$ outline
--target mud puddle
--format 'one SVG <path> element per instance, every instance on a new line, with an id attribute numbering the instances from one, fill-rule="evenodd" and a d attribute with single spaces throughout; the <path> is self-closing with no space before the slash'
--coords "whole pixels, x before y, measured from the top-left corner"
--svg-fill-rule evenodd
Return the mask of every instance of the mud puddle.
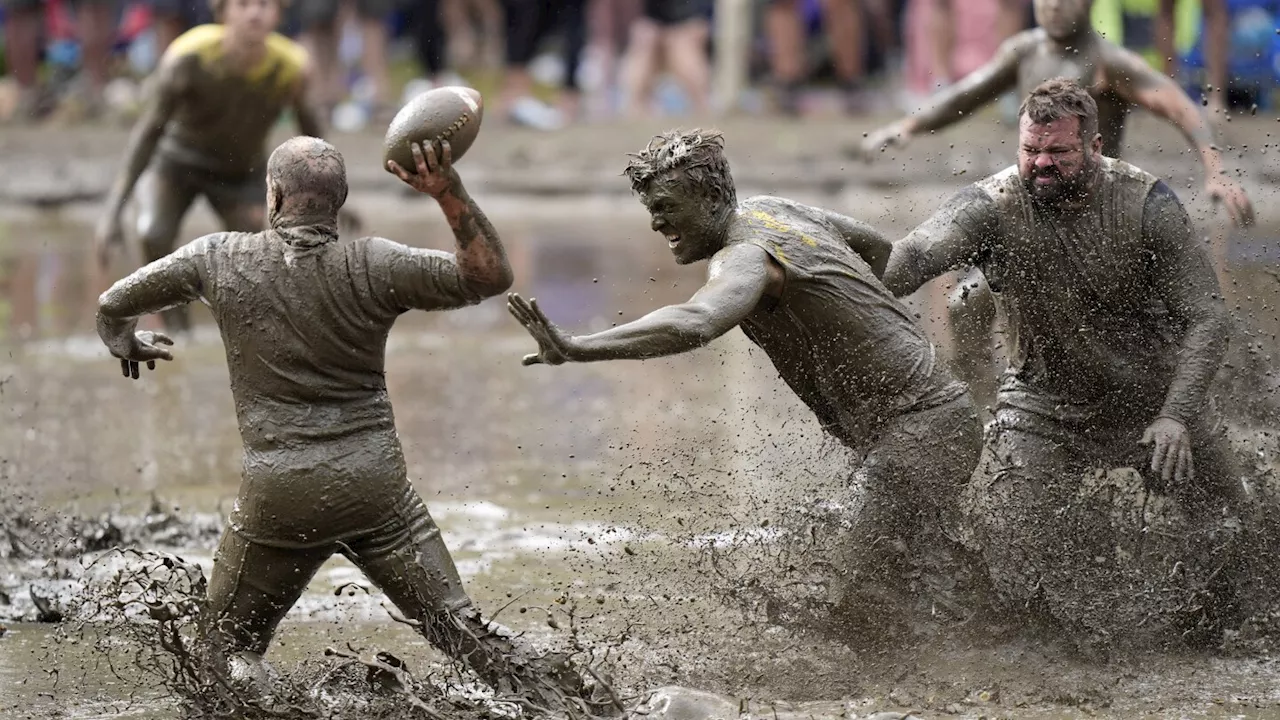
<path id="1" fill-rule="evenodd" d="M 677 683 L 748 700 L 767 719 L 775 702 L 798 702 L 813 718 L 863 717 L 878 711 L 914 711 L 918 717 L 1280 717 L 1280 672 L 1268 657 L 1156 655 L 1106 663 L 1076 654 L 1022 628 L 982 625 L 885 648 L 770 627 L 756 614 L 724 601 L 705 565 L 705 547 L 760 530 L 796 488 L 844 482 L 848 457 L 827 439 L 758 352 L 736 333 L 692 354 L 665 361 L 522 369 L 518 359 L 532 344 L 496 301 L 455 313 L 405 316 L 388 349 L 388 381 L 411 477 L 442 528 L 473 598 L 508 625 L 551 643 L 566 636 L 538 608 L 577 606 L 582 640 L 610 648 L 617 685 L 636 698 L 643 690 Z M 0 717 L 174 717 L 172 699 L 107 668 L 89 643 L 55 643 L 54 625 L 29 622 L 39 613 L 28 587 L 55 602 L 73 596 L 77 572 L 113 544 L 172 552 L 208 570 L 216 537 L 239 481 L 240 452 L 220 341 L 206 322 L 175 348 L 178 358 L 136 384 L 122 380 L 92 334 L 92 303 L 111 278 L 94 275 L 83 224 L 64 221 L 37 227 L 39 243 L 19 244 L 33 229 L 6 227 L 0 246 L 0 467 L 5 501 L 90 520 L 113 515 L 116 531 L 27 533 L 54 542 L 54 549 L 0 556 L 1 617 L 8 630 L 0 644 Z M 661 304 L 686 298 L 699 280 L 697 269 L 675 268 L 637 206 L 630 203 L 564 221 L 518 208 L 490 214 L 511 245 L 520 290 L 565 326 L 585 330 L 633 319 Z M 285 674 L 303 676 L 325 662 L 324 648 L 381 648 L 404 660 L 419 679 L 443 670 L 442 658 L 408 628 L 389 620 L 379 594 L 357 589 L 364 579 L 345 560 L 335 559 L 324 568 L 287 619 L 269 657 Z M 1276 358 L 1276 280 L 1263 267 L 1242 265 L 1235 291 L 1256 323 L 1260 357 Z M 412 243 L 424 230 L 403 224 L 384 233 Z M 1245 248 L 1236 254 L 1241 261 L 1271 257 Z M 429 231 L 430 244 L 443 247 L 445 234 Z"/>

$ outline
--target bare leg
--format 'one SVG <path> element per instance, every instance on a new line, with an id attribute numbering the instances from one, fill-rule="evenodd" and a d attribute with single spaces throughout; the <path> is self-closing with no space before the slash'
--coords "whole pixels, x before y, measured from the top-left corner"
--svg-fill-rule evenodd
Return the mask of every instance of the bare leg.
<path id="1" fill-rule="evenodd" d="M 710 69 L 706 51 L 710 29 L 707 20 L 698 19 L 685 22 L 666 29 L 664 36 L 664 41 L 668 66 L 687 94 L 697 117 L 704 117 L 710 114 Z"/>
<path id="2" fill-rule="evenodd" d="M 952 11 L 952 0 L 933 0 L 930 7 L 929 30 L 931 61 L 931 79 L 935 85 L 949 86 L 953 80 L 951 61 L 954 44 L 954 19 Z"/>
<path id="3" fill-rule="evenodd" d="M 847 86 L 853 86 L 861 82 L 865 73 L 865 31 L 860 0 L 823 0 L 823 10 L 836 74 L 840 82 Z"/>
<path id="4" fill-rule="evenodd" d="M 18 86 L 22 95 L 14 120 L 26 120 L 35 117 L 35 98 L 42 19 L 42 9 L 38 4 L 34 7 L 20 7 L 7 9 L 5 21 L 5 54 L 7 66 Z"/>
<path id="5" fill-rule="evenodd" d="M 1159 53 L 1163 71 L 1171 77 L 1175 77 L 1177 72 L 1177 64 L 1175 6 L 1177 0 L 1159 0 L 1156 18 L 1154 23 L 1155 39 L 1156 48 Z"/>
<path id="6" fill-rule="evenodd" d="M 312 103 L 321 110 L 327 120 L 343 95 L 338 50 L 338 33 L 337 12 L 332 17 L 317 19 L 314 23 L 309 25 L 300 33 L 299 40 L 309 53 L 313 64 L 315 82 L 312 86 Z"/>
<path id="7" fill-rule="evenodd" d="M 389 92 L 389 77 L 387 63 L 387 28 L 383 18 L 361 18 L 362 38 L 361 69 L 374 85 L 374 103 L 379 112 L 385 113 Z"/>
<path id="8" fill-rule="evenodd" d="M 1209 96 L 1210 109 L 1214 111 L 1224 111 L 1227 104 L 1227 93 L 1229 85 L 1229 14 L 1226 0 L 1202 0 L 1205 38 L 1204 43 L 1206 66 L 1209 81 L 1216 91 Z"/>
<path id="9" fill-rule="evenodd" d="M 77 9 L 77 22 L 83 49 L 83 65 L 90 82 L 90 99 L 91 111 L 95 111 L 100 103 L 103 91 L 109 79 L 110 53 L 115 29 L 113 24 L 114 16 L 112 3 L 101 0 L 81 2 Z"/>
<path id="10" fill-rule="evenodd" d="M 654 81 L 657 70 L 660 36 L 660 28 L 652 21 L 646 18 L 639 18 L 631 26 L 630 38 L 622 63 L 622 82 L 624 95 L 622 109 L 624 116 L 631 118 L 649 115 L 652 107 L 652 94 Z"/>
<path id="11" fill-rule="evenodd" d="M 774 0 L 765 9 L 764 28 L 768 41 L 770 65 L 773 79 L 780 91 L 779 106 L 784 113 L 793 114 L 798 113 L 798 87 L 804 76 L 804 55 L 803 51 L 804 29 L 801 20 L 799 3 L 794 0 Z"/>

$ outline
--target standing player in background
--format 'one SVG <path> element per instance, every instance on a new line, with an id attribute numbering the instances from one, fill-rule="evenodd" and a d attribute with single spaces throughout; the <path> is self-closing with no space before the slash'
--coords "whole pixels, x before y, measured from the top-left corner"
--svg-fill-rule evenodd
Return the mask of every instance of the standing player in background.
<path id="1" fill-rule="evenodd" d="M 125 161 L 112 188 L 95 234 L 100 263 L 106 265 L 110 249 L 123 243 L 122 217 L 125 205 L 137 190 L 139 235 L 145 264 L 171 252 L 183 219 L 197 197 L 205 196 L 227 231 L 259 231 L 264 224 L 266 142 L 281 113 L 291 110 L 301 135 L 321 136 L 321 123 L 306 103 L 309 58 L 300 46 L 275 32 L 285 0 L 211 0 L 210 6 L 219 24 L 199 25 L 176 39 L 167 49 L 149 83 L 147 103 L 129 138 Z M 173 308 L 162 313 L 166 329 L 173 332 L 189 329 L 189 317 L 185 308 Z"/>
<path id="2" fill-rule="evenodd" d="M 1231 218 L 1241 225 L 1252 224 L 1254 211 L 1244 189 L 1228 176 L 1205 114 L 1172 80 L 1148 66 L 1138 55 L 1103 38 L 1090 25 L 1091 0 L 1034 0 L 1034 11 L 1038 27 L 1018 34 L 1006 41 L 991 62 L 936 95 L 929 107 L 870 134 L 861 148 L 866 155 L 892 144 L 905 144 L 915 135 L 947 127 L 1015 88 L 1024 97 L 1041 83 L 1060 76 L 1075 79 L 1091 93 L 1097 103 L 1103 155 L 1118 159 L 1127 115 L 1133 105 L 1143 108 L 1175 124 L 1196 150 L 1204 167 L 1206 195 L 1224 203 Z M 971 270 L 953 293 L 949 307 L 958 374 L 969 383 L 980 402 L 989 401 L 994 394 L 994 361 L 990 330 L 996 314 L 992 294 L 981 274 Z"/>

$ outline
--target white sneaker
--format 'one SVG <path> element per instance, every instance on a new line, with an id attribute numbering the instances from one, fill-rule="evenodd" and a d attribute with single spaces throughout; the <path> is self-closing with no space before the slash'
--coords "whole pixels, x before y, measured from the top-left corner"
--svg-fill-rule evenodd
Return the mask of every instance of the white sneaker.
<path id="1" fill-rule="evenodd" d="M 545 131 L 552 131 L 562 129 L 566 124 L 560 111 L 530 96 L 524 96 L 515 101 L 511 107 L 509 113 L 510 120 L 519 125 Z"/>

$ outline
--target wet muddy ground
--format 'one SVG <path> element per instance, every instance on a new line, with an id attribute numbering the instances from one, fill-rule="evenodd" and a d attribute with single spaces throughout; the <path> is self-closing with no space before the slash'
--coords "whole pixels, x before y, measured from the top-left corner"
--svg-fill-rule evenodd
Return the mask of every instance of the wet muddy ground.
<path id="1" fill-rule="evenodd" d="M 646 362 L 522 368 L 518 358 L 534 346 L 497 299 L 455 313 L 405 315 L 390 338 L 387 376 L 411 477 L 442 528 L 472 595 L 487 610 L 510 604 L 498 619 L 552 644 L 567 639 L 563 615 L 552 629 L 542 608 L 576 608 L 583 638 L 612 650 L 617 685 L 628 692 L 672 683 L 778 702 L 848 701 L 806 706 L 813 717 L 862 716 L 878 710 L 913 710 L 921 717 L 1280 717 L 1280 671 L 1269 657 L 1151 655 L 1102 663 L 1021 628 L 982 624 L 894 647 L 871 647 L 782 630 L 719 600 L 722 586 L 703 549 L 744 531 L 757 531 L 791 498 L 845 480 L 847 458 L 778 379 L 764 356 L 736 332 L 688 356 Z M 177 553 L 208 568 L 217 531 L 238 485 L 240 452 L 220 340 L 199 308 L 200 329 L 175 347 L 177 360 L 136 383 L 123 379 L 91 330 L 96 294 L 129 268 L 123 259 L 106 277 L 95 272 L 87 249 L 95 205 L 74 202 L 51 211 L 13 204 L 0 217 L 0 475 L 6 507 L 108 519 L 120 532 L 89 534 L 101 546 L 122 538 Z M 537 298 L 552 319 L 579 332 L 635 318 L 660 304 L 686 298 L 701 280 L 700 268 L 678 268 L 619 177 L 617 156 L 595 169 L 618 193 L 530 198 L 503 193 L 499 180 L 471 185 L 510 247 L 520 293 Z M 0 533 L 0 688 L 0 717 L 173 717 L 171 699 L 128 676 L 116 677 L 85 644 L 54 643 L 54 625 L 37 623 L 31 588 L 58 605 L 93 554 L 49 559 L 46 553 L 20 551 Z M 442 659 L 407 627 L 391 622 L 377 596 L 341 586 L 366 582 L 345 559 L 333 559 L 289 616 L 269 656 L 283 670 L 321 659 L 325 646 L 389 649 L 422 676 Z M 752 161 L 742 194 L 770 190 L 863 217 L 897 238 L 967 177 L 936 177 L 912 188 L 814 187 L 801 165 L 767 166 L 779 152 L 775 135 L 756 135 L 770 151 Z M 1231 296 L 1268 359 L 1277 352 L 1280 234 L 1272 187 L 1254 177 L 1262 227 L 1230 238 Z M 415 245 L 448 247 L 449 234 L 430 201 L 382 191 L 380 175 L 351 198 L 373 232 Z M 945 348 L 938 284 L 912 300 Z M 474 177 L 499 177 L 507 164 L 484 157 L 480 143 Z M 203 207 L 186 225 L 189 238 L 213 227 Z M 1192 199 L 1207 234 L 1221 227 Z M 748 142 L 730 137 L 731 158 Z M 621 141 L 598 141 L 610 153 Z"/>

